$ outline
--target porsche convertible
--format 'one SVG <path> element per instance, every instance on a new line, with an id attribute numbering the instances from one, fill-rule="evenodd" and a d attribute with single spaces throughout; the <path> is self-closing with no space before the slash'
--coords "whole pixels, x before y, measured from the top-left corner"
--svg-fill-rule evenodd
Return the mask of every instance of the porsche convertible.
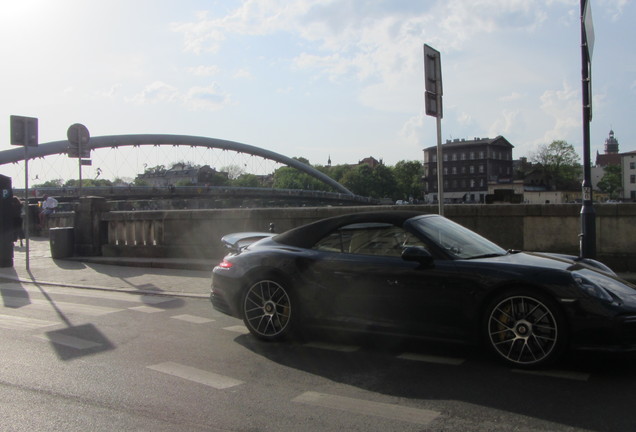
<path id="1" fill-rule="evenodd" d="M 557 254 L 506 250 L 443 216 L 405 211 L 387 211 L 350 214 L 321 220 L 279 234 L 257 233 L 232 234 L 224 237 L 224 243 L 237 248 L 213 269 L 211 299 L 214 308 L 229 315 L 242 319 L 250 333 L 263 340 L 281 340 L 311 328 L 341 330 L 485 345 L 498 358 L 517 367 L 539 367 L 557 360 L 567 349 L 626 351 L 636 349 L 636 286 L 617 277 L 611 269 L 595 260 Z"/>

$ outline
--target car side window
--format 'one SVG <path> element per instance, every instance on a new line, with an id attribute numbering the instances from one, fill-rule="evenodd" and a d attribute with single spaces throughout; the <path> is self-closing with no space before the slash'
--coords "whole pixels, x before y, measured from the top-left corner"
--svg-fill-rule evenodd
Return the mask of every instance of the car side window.
<path id="1" fill-rule="evenodd" d="M 332 233 L 315 244 L 313 249 L 324 251 L 357 254 L 384 256 L 392 256 L 399 257 L 406 246 L 420 246 L 425 247 L 424 243 L 412 234 L 399 227 L 389 224 L 354 224 L 343 227 Z"/>

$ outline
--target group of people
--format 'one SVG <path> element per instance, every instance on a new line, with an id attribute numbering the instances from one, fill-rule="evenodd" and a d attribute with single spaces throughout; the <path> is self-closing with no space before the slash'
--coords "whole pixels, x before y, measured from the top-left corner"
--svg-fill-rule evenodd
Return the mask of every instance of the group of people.
<path id="1" fill-rule="evenodd" d="M 12 216 L 13 238 L 14 243 L 18 241 L 20 242 L 20 247 L 22 247 L 25 236 L 23 223 L 24 211 L 24 206 L 22 201 L 17 197 L 13 195 L 12 202 Z M 44 195 L 41 205 L 41 210 L 39 213 L 39 226 L 43 228 L 46 219 L 50 214 L 54 213 L 58 203 L 56 199 L 48 195 Z"/>

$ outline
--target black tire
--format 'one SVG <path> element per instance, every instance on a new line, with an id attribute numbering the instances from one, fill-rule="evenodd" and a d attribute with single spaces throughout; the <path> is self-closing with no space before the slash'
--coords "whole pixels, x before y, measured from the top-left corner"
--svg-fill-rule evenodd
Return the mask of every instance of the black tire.
<path id="1" fill-rule="evenodd" d="M 554 301 L 547 297 L 529 290 L 518 289 L 508 291 L 495 298 L 486 309 L 484 316 L 484 338 L 486 343 L 495 356 L 507 363 L 516 367 L 529 368 L 544 366 L 553 362 L 561 356 L 566 346 L 567 332 L 563 314 Z"/>
<path id="2" fill-rule="evenodd" d="M 274 341 L 285 339 L 291 335 L 296 319 L 296 310 L 294 298 L 288 285 L 280 280 L 262 278 L 255 281 L 245 291 L 241 304 L 243 320 L 250 333 L 261 340 Z"/>

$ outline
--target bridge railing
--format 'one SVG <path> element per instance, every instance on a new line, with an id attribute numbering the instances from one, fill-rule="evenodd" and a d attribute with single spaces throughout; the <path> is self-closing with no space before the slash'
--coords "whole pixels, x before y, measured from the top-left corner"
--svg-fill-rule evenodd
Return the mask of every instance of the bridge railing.
<path id="1" fill-rule="evenodd" d="M 80 204 L 76 213 L 57 213 L 51 216 L 52 226 L 75 226 L 76 253 L 110 256 L 202 258 L 214 260 L 222 258 L 226 251 L 219 240 L 225 234 L 244 231 L 268 231 L 271 223 L 280 232 L 322 218 L 340 214 L 366 211 L 410 209 L 425 213 L 437 213 L 437 206 L 380 206 L 226 209 L 161 210 L 149 211 L 109 211 L 108 204 L 93 207 Z M 450 205 L 445 208 L 445 216 L 479 233 L 505 248 L 532 251 L 579 254 L 580 206 L 575 204 L 552 205 Z M 636 204 L 605 204 L 596 207 L 597 245 L 597 257 L 617 271 L 636 271 Z"/>

